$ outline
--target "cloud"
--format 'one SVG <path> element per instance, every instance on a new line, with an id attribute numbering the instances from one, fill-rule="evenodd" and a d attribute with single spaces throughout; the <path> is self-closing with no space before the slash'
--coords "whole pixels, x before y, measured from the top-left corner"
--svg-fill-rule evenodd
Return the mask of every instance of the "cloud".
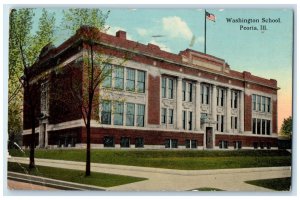
<path id="1" fill-rule="evenodd" d="M 165 17 L 162 19 L 163 31 L 165 31 L 168 35 L 169 36 L 173 38 L 180 38 L 188 40 L 192 40 L 191 39 L 193 35 L 191 30 L 185 21 L 183 21 L 180 17 L 176 16 L 171 16 L 173 17 Z"/>
<path id="2" fill-rule="evenodd" d="M 140 36 L 146 36 L 148 34 L 148 30 L 147 30 L 143 28 L 136 28 L 137 32 Z"/>
<path id="3" fill-rule="evenodd" d="M 151 40 L 149 43 L 159 46 L 160 48 L 161 49 L 168 52 L 171 52 L 171 49 L 164 44 L 158 42 L 154 40 Z"/>

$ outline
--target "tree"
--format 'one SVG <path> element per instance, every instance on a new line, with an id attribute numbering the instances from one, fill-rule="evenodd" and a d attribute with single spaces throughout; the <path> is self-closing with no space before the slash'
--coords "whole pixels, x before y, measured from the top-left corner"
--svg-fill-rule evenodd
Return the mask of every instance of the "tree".
<path id="1" fill-rule="evenodd" d="M 292 133 L 292 118 L 291 116 L 289 117 L 284 119 L 280 132 L 282 135 L 286 136 L 291 137 Z"/>
<path id="2" fill-rule="evenodd" d="M 71 89 L 73 96 L 80 105 L 79 107 L 85 124 L 87 137 L 86 141 L 87 145 L 86 150 L 86 170 L 85 175 L 89 177 L 91 173 L 90 168 L 90 145 L 91 123 L 92 114 L 94 111 L 95 96 L 98 94 L 97 90 L 99 86 L 104 80 L 111 72 L 110 70 L 104 70 L 103 59 L 98 58 L 95 63 L 94 48 L 94 40 L 97 36 L 100 30 L 104 30 L 106 20 L 110 12 L 104 13 L 98 9 L 87 9 L 77 8 L 75 9 L 69 9 L 64 11 L 64 15 L 63 22 L 62 26 L 73 33 L 78 29 L 83 26 L 85 26 L 86 33 L 82 34 L 87 36 L 84 38 L 85 42 L 89 45 L 88 55 L 84 59 L 83 73 L 85 78 L 83 81 L 84 86 L 82 86 L 82 94 L 78 95 L 76 91 L 78 91 L 78 86 L 74 87 Z"/>
<path id="3" fill-rule="evenodd" d="M 40 50 L 49 42 L 53 41 L 55 19 L 53 14 L 50 14 L 43 8 L 42 15 L 39 20 L 39 29 L 35 35 L 31 34 L 34 14 L 33 9 L 26 9 L 13 9 L 10 14 L 9 44 L 9 73 L 10 71 L 9 80 L 9 131 L 13 130 L 13 127 L 18 127 L 16 124 L 20 125 L 20 117 L 22 110 L 18 113 L 18 109 L 21 109 L 22 101 L 22 95 L 24 92 L 24 98 L 28 98 L 24 106 L 30 113 L 29 117 L 31 122 L 30 158 L 29 164 L 29 168 L 34 168 L 35 165 L 34 160 L 35 136 L 35 125 L 39 115 L 36 111 L 38 103 L 35 97 L 37 90 L 36 86 L 32 82 L 33 76 L 30 72 L 30 68 L 38 58 Z"/>

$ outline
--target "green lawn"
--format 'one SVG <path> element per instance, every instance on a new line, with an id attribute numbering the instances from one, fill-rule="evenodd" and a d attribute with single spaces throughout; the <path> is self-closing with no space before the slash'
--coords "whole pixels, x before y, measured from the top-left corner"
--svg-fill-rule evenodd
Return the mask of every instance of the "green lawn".
<path id="1" fill-rule="evenodd" d="M 282 150 L 243 150 L 221 151 L 215 150 L 211 151 L 205 150 L 201 151 L 185 150 L 123 150 L 93 149 L 91 152 L 91 161 L 95 163 L 106 163 L 124 165 L 140 166 L 162 168 L 192 170 L 219 169 L 234 168 L 263 167 L 286 166 L 291 166 L 291 155 L 289 152 Z M 85 162 L 85 149 L 63 149 L 47 150 L 35 150 L 35 157 L 40 158 L 65 160 L 80 161 Z M 25 154 L 17 150 L 10 150 L 10 154 L 13 156 L 28 156 L 28 150 Z"/>
<path id="2" fill-rule="evenodd" d="M 43 177 L 60 180 L 77 183 L 84 184 L 93 185 L 103 187 L 110 187 L 119 185 L 126 184 L 139 181 L 146 180 L 145 178 L 134 177 L 128 176 L 117 175 L 102 173 L 95 172 L 91 172 L 91 176 L 85 177 L 85 171 L 66 169 L 59 168 L 40 166 L 36 166 L 36 168 L 31 170 L 28 169 L 28 165 L 10 162 L 8 162 L 8 171 L 34 175 L 37 176 Z"/>
<path id="3" fill-rule="evenodd" d="M 246 181 L 246 183 L 262 187 L 275 190 L 278 191 L 290 191 L 291 183 L 291 178 L 289 177 L 284 178 L 268 179 L 258 180 Z"/>

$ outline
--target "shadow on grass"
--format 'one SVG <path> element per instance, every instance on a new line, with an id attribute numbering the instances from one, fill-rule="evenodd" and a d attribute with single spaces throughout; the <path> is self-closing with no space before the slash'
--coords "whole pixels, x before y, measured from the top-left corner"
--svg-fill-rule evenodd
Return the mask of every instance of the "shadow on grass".
<path id="1" fill-rule="evenodd" d="M 290 191 L 291 185 L 291 177 L 285 177 L 287 178 L 283 178 L 267 179 L 257 180 L 245 181 L 245 183 L 251 184 L 253 185 L 262 187 L 278 191 Z"/>

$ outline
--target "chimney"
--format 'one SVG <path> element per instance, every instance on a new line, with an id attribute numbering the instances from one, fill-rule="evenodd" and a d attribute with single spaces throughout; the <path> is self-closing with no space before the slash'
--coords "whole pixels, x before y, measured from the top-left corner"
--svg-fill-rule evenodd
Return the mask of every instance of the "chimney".
<path id="1" fill-rule="evenodd" d="M 126 32 L 121 30 L 120 30 L 116 32 L 116 37 L 118 37 L 122 39 L 125 39 L 126 41 Z"/>

